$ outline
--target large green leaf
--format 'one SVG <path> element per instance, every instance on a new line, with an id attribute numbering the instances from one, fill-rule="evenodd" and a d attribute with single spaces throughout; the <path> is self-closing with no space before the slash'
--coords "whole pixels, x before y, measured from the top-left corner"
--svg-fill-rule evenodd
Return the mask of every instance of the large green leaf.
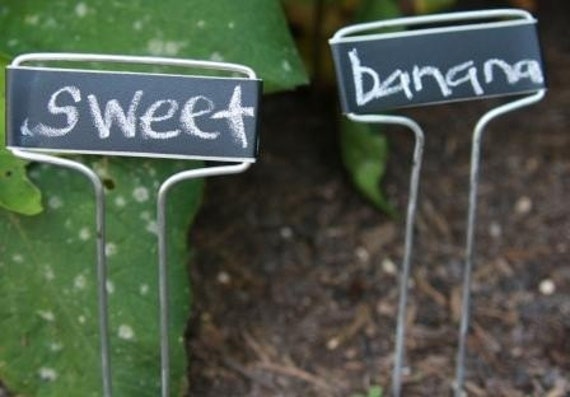
<path id="1" fill-rule="evenodd" d="M 381 181 L 384 175 L 388 156 L 388 147 L 387 140 L 377 125 L 373 126 L 361 123 L 355 123 L 343 118 L 340 130 L 340 141 L 343 163 L 349 172 L 353 182 L 360 193 L 369 200 L 379 209 L 394 214 L 394 209 L 386 199 L 380 186 Z M 365 0 L 361 3 L 356 16 L 357 22 L 364 22 L 395 18 L 401 14 L 397 1 L 393 0 L 387 1 Z"/>
<path id="2" fill-rule="evenodd" d="M 4 92 L 4 79 L 0 79 L 0 206 L 22 214 L 30 215 L 39 213 L 42 209 L 40 192 L 29 180 L 26 175 L 25 168 L 26 163 L 10 154 L 4 147 L 5 133 L 4 111 L 5 107 Z M 4 57 L 0 56 L 0 70 L 8 63 Z"/>
<path id="3" fill-rule="evenodd" d="M 0 146 L 0 206 L 21 214 L 32 215 L 39 213 L 42 209 L 41 200 L 41 194 L 38 188 L 28 180 L 26 173 L 25 162 L 16 158 L 4 148 Z M 0 112 L 3 112 L 3 99 L 0 97 Z M 0 133 L 0 139 L 3 139 L 3 134 Z M 4 130 L 0 127 L 0 132 Z"/>
<path id="4" fill-rule="evenodd" d="M 270 90 L 290 88 L 306 82 L 306 75 L 289 32 L 278 0 L 165 0 L 157 1 L 135 0 L 126 1 L 106 0 L 75 1 L 63 0 L 13 0 L 0 3 L 0 50 L 12 55 L 33 51 L 69 51 L 143 55 L 151 55 L 231 61 L 248 65 L 258 72 Z"/>
<path id="5" fill-rule="evenodd" d="M 40 397 L 82 396 L 101 396 L 96 294 L 94 209 L 92 185 L 83 177 L 74 172 L 47 165 L 36 165 L 30 174 L 45 193 L 46 210 L 36 217 L 23 217 L 0 209 L 0 343 L 0 378 L 18 395 Z M 157 263 L 155 208 L 155 192 L 160 181 L 175 171 L 193 165 L 187 162 L 129 159 L 85 159 L 81 160 L 93 167 L 112 189 L 107 191 L 108 238 L 106 248 L 109 264 L 110 319 L 115 395 L 123 397 L 158 396 L 159 367 L 158 318 L 156 279 Z M 187 228 L 198 204 L 201 182 L 188 182 L 174 189 L 169 200 L 169 239 L 171 302 L 172 377 L 176 396 L 184 383 L 185 366 L 183 336 L 190 300 L 186 269 L 185 238 Z"/>
<path id="6" fill-rule="evenodd" d="M 389 213 L 393 213 L 393 209 L 385 197 L 380 186 L 380 182 L 385 172 L 386 164 L 388 157 L 388 145 L 386 137 L 370 125 L 361 123 L 352 122 L 344 117 L 341 123 L 340 139 L 342 159 L 345 166 L 349 172 L 357 189 L 378 208 Z"/>
<path id="7" fill-rule="evenodd" d="M 33 178 L 45 194 L 46 212 L 30 219 L 0 209 L 0 377 L 17 395 L 49 397 L 101 395 L 97 321 L 92 188 L 81 176 L 49 166 L 34 165 Z M 13 0 L 0 3 L 0 51 L 12 55 L 34 51 L 58 51 L 150 55 L 219 60 L 243 63 L 255 69 L 271 89 L 285 89 L 304 82 L 306 77 L 288 32 L 277 0 L 254 0 L 243 3 L 232 0 L 165 0 L 160 2 L 99 0 L 74 2 L 68 1 Z M 190 163 L 133 159 L 89 159 L 85 157 L 81 160 L 99 171 L 108 186 L 108 250 L 110 269 L 110 301 L 115 394 L 122 397 L 157 396 L 159 372 L 156 278 L 155 192 L 161 179 Z M 184 235 L 198 204 L 201 184 L 187 184 L 185 188 L 178 188 L 170 201 L 170 213 L 171 325 L 172 353 L 173 394 L 182 387 L 185 367 L 182 335 L 189 308 L 189 291 L 185 269 Z M 16 160 L 4 151 L 6 164 Z M 20 161 L 17 175 L 23 176 L 23 165 Z M 32 196 L 17 191 L 12 196 Z"/>

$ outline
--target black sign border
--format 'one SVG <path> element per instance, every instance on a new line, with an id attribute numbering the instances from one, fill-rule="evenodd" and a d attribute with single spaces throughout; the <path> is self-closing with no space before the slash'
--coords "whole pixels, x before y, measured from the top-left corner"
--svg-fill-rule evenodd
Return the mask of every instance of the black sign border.
<path id="1" fill-rule="evenodd" d="M 345 82 L 350 79 L 344 68 L 342 68 L 337 49 L 338 45 L 353 43 L 361 43 L 419 36 L 460 32 L 472 32 L 480 30 L 488 30 L 520 26 L 531 26 L 536 29 L 538 21 L 527 12 L 520 10 L 505 10 L 509 11 L 520 11 L 518 18 L 502 21 L 467 23 L 452 25 L 452 23 L 464 20 L 451 18 L 447 19 L 445 15 L 453 16 L 462 14 L 461 12 L 448 14 L 441 14 L 441 18 L 437 19 L 437 14 L 425 17 L 407 17 L 391 20 L 365 23 L 357 25 L 348 26 L 339 30 L 329 41 L 333 56 L 334 66 L 340 93 L 341 110 L 345 114 L 358 114 L 367 115 L 382 112 L 388 112 L 393 110 L 429 106 L 459 102 L 466 102 L 476 100 L 530 94 L 538 91 L 547 89 L 548 81 L 544 60 L 543 50 L 540 45 L 538 32 L 536 33 L 538 45 L 539 61 L 543 72 L 544 82 L 542 87 L 525 90 L 520 90 L 514 93 L 485 94 L 481 96 L 463 97 L 404 104 L 388 107 L 383 107 L 376 111 L 371 111 L 354 109 L 352 102 L 348 97 L 352 89 L 347 90 Z M 397 27 L 405 28 L 416 25 L 415 20 L 425 19 L 427 20 L 419 23 L 420 28 L 409 30 L 369 33 L 362 33 L 360 31 L 379 30 Z M 486 19 L 497 18 L 497 15 L 485 15 L 485 12 L 481 12 L 480 19 Z M 434 23 L 445 25 L 444 26 L 420 27 Z M 502 17 L 508 17 L 513 15 L 506 14 Z M 475 14 L 472 12 L 466 12 L 463 14 Z M 384 26 L 376 26 L 387 22 Z M 503 10 L 493 10 L 492 13 Z M 402 20 L 401 24 L 396 22 Z M 521 17 L 524 13 L 525 17 Z"/>
<path id="2" fill-rule="evenodd" d="M 220 162 L 241 162 L 252 163 L 256 162 L 259 151 L 259 137 L 261 100 L 263 81 L 249 68 L 241 65 L 229 64 L 230 68 L 206 67 L 201 66 L 209 64 L 216 65 L 222 63 L 206 61 L 180 60 L 180 63 L 172 64 L 157 62 L 146 63 L 147 59 L 152 61 L 154 57 L 137 57 L 106 55 L 97 55 L 95 59 L 82 58 L 83 54 L 63 54 L 64 56 L 71 55 L 71 58 L 57 58 L 57 54 L 25 54 L 21 58 L 28 58 L 23 62 L 43 62 L 42 56 L 46 55 L 49 57 L 48 61 L 71 61 L 112 63 L 124 58 L 126 63 L 131 63 L 143 65 L 186 67 L 190 69 L 205 69 L 237 74 L 248 74 L 249 77 L 221 76 L 177 73 L 139 72 L 124 70 L 104 70 L 60 67 L 38 66 L 32 66 L 16 64 L 18 58 L 5 67 L 5 74 L 10 70 L 26 70 L 71 73 L 81 73 L 111 75 L 129 75 L 168 78 L 180 78 L 202 80 L 221 80 L 235 82 L 245 81 L 258 83 L 255 120 L 255 140 L 251 157 L 242 157 L 174 154 L 139 151 L 138 152 L 124 151 L 85 150 L 33 147 L 7 144 L 10 135 L 9 124 L 9 113 L 12 105 L 9 99 L 9 84 L 6 84 L 5 107 L 5 132 L 6 148 L 39 153 L 113 156 L 122 157 L 209 161 Z M 140 62 L 131 62 L 129 58 L 140 59 Z M 243 67 L 244 70 L 230 69 L 233 67 Z M 251 70 L 251 73 L 247 73 L 245 69 Z M 36 59 L 34 55 L 41 56 Z M 162 60 L 167 58 L 154 58 Z"/>

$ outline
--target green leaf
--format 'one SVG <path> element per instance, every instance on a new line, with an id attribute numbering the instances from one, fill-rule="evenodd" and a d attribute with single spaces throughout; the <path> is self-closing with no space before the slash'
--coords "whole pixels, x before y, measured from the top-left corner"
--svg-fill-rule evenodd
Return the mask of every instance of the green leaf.
<path id="1" fill-rule="evenodd" d="M 436 12 L 441 10 L 447 8 L 451 7 L 457 0 L 414 0 L 414 8 L 418 14 L 424 14 Z"/>
<path id="2" fill-rule="evenodd" d="M 393 215 L 395 210 L 386 199 L 380 187 L 380 183 L 384 175 L 388 156 L 388 146 L 386 138 L 382 135 L 378 128 L 362 123 L 354 123 L 344 117 L 341 123 L 340 140 L 341 152 L 344 164 L 349 172 L 353 182 L 360 193 L 379 209 Z M 360 6 L 355 18 L 359 22 L 365 22 L 399 17 L 401 13 L 397 1 L 393 0 L 388 1 L 364 0 Z M 382 32 L 390 31 L 395 29 L 386 29 Z"/>
<path id="3" fill-rule="evenodd" d="M 370 387 L 368 393 L 368 397 L 382 397 L 383 395 L 383 391 L 382 387 L 376 385 Z"/>
<path id="4" fill-rule="evenodd" d="M 356 20 L 359 22 L 366 22 L 387 19 L 396 18 L 401 15 L 401 11 L 396 0 L 384 0 L 380 1 L 376 0 L 364 0 L 360 6 L 356 15 Z"/>
<path id="5" fill-rule="evenodd" d="M 167 0 L 157 1 L 135 0 L 128 1 L 104 0 L 83 1 L 55 0 L 4 1 L 0 8 L 0 50 L 12 55 L 31 51 L 84 52 L 165 56 L 236 62 L 250 66 L 264 79 L 265 87 L 270 90 L 287 89 L 307 82 L 307 77 L 289 32 L 279 0 L 251 0 L 247 1 L 225 0 Z"/>
<path id="6" fill-rule="evenodd" d="M 343 117 L 341 124 L 340 141 L 341 139 L 341 151 L 343 162 L 350 174 L 354 183 L 358 190 L 378 208 L 389 213 L 395 212 L 384 196 L 380 187 L 380 182 L 385 172 L 386 163 L 388 158 L 388 144 L 385 136 L 374 130 L 370 125 L 362 123 L 355 123 Z"/>
<path id="7" fill-rule="evenodd" d="M 43 209 L 41 203 L 41 194 L 39 190 L 27 177 L 25 167 L 25 162 L 16 158 L 6 150 L 0 147 L 0 206 L 12 211 L 26 215 L 34 215 L 40 213 Z"/>
<path id="8" fill-rule="evenodd" d="M 5 136 L 5 120 L 4 79 L 0 79 L 0 207 L 2 207 L 22 214 L 29 215 L 37 214 L 42 211 L 41 200 L 41 192 L 29 180 L 26 175 L 25 168 L 26 162 L 13 156 L 4 146 Z M 3 69 L 8 62 L 5 58 L 0 55 L 0 68 Z"/>
<path id="9" fill-rule="evenodd" d="M 350 397 L 382 397 L 383 395 L 383 389 L 382 387 L 377 385 L 372 385 L 374 386 L 370 386 L 366 395 L 360 394 L 354 394 Z"/>
<path id="10" fill-rule="evenodd" d="M 0 377 L 8 387 L 18 395 L 33 397 L 101 396 L 98 325 L 97 320 L 96 267 L 93 190 L 91 184 L 81 175 L 69 170 L 46 165 L 35 165 L 30 175 L 45 193 L 46 210 L 37 217 L 23 217 L 0 209 L 0 354 Z M 188 162 L 133 159 L 103 159 L 84 157 L 80 160 L 95 169 L 107 185 L 107 255 L 109 260 L 110 324 L 115 395 L 123 397 L 156 397 L 159 393 L 160 364 L 156 275 L 157 271 L 157 243 L 155 215 L 155 194 L 160 182 L 175 171 L 191 167 L 194 163 Z M 185 356 L 183 337 L 190 302 L 186 260 L 185 238 L 187 228 L 198 206 L 202 182 L 185 182 L 173 190 L 168 200 L 171 323 L 173 395 L 180 395 L 184 384 Z"/>

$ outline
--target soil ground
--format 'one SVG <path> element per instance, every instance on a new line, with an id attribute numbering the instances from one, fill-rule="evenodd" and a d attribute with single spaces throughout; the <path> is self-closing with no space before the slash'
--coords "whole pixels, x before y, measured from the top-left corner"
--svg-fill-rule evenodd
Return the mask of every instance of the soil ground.
<path id="1" fill-rule="evenodd" d="M 403 249 L 403 216 L 395 219 L 377 211 L 356 193 L 340 161 L 337 134 L 338 108 L 334 94 L 304 90 L 265 98 L 262 122 L 261 156 L 259 162 L 243 175 L 208 180 L 204 205 L 189 237 L 196 252 L 191 264 L 195 306 L 189 328 L 190 379 L 192 396 L 208 397 L 255 396 L 365 396 L 375 384 L 388 390 L 392 363 L 399 266 Z M 484 140 L 478 215 L 476 261 L 473 284 L 473 314 L 468 343 L 467 389 L 470 396 L 570 396 L 570 104 L 570 37 L 568 33 L 570 2 L 543 1 L 538 11 L 549 79 L 549 93 L 541 103 L 506 116 L 490 125 Z M 471 133 L 475 121 L 485 111 L 501 101 L 495 100 L 423 108 L 404 112 L 419 121 L 427 135 L 415 245 L 408 322 L 405 396 L 447 396 L 453 379 L 463 264 Z M 401 214 L 405 213 L 413 141 L 409 131 L 392 128 L 385 130 L 390 140 L 390 158 L 384 189 Z"/>

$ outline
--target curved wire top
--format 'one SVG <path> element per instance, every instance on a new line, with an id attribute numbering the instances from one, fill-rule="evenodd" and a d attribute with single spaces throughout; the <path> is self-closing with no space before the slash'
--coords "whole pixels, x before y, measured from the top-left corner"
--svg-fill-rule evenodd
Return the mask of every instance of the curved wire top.
<path id="1" fill-rule="evenodd" d="M 517 9 L 497 9 L 492 10 L 457 12 L 429 15 L 406 17 L 356 24 L 339 29 L 329 41 L 331 43 L 351 40 L 349 36 L 363 33 L 367 31 L 397 27 L 432 24 L 444 22 L 457 22 L 481 20 L 496 18 L 509 18 L 513 20 L 466 25 L 464 27 L 470 29 L 480 27 L 502 26 L 523 23 L 536 22 L 536 19 L 528 11 Z M 438 27 L 422 29 L 420 34 L 425 34 L 431 32 L 441 32 L 462 29 L 462 25 L 450 27 Z M 395 36 L 415 34 L 410 32 L 391 32 L 389 33 L 379 34 L 383 37 L 387 35 Z M 360 37 L 354 39 L 363 39 Z"/>
<path id="2" fill-rule="evenodd" d="M 179 73 L 178 76 L 191 78 L 198 77 L 206 77 L 210 79 L 235 80 L 251 80 L 260 81 L 253 69 L 247 66 L 235 63 L 189 59 L 163 57 L 108 54 L 50 52 L 41 52 L 23 54 L 15 57 L 7 69 L 23 69 L 67 71 L 97 73 L 132 74 L 150 74 L 158 76 L 174 76 L 170 73 L 153 73 L 107 70 L 103 71 L 91 68 L 55 67 L 43 65 L 26 65 L 27 63 L 38 62 L 101 62 L 106 63 L 169 66 L 198 69 L 198 73 Z M 216 161 L 245 161 L 254 162 L 255 158 L 247 153 L 229 157 L 222 155 L 216 156 L 200 153 L 156 153 L 129 149 L 109 151 L 105 150 L 92 150 L 86 147 L 79 149 L 62 147 L 58 149 L 38 147 L 27 147 L 22 149 L 38 152 L 74 153 L 89 154 L 98 154 L 137 157 L 207 160 Z M 204 70 L 225 72 L 237 74 L 230 76 L 200 76 L 199 69 Z M 8 144 L 8 149 L 17 146 Z"/>
<path id="3" fill-rule="evenodd" d="M 177 66 L 199 68 L 210 70 L 217 70 L 240 73 L 246 76 L 250 79 L 256 79 L 257 77 L 254 70 L 244 65 L 232 63 L 200 60 L 192 60 L 177 58 L 158 57 L 152 56 L 133 56 L 123 55 L 101 54 L 77 53 L 30 53 L 17 56 L 9 66 L 15 67 L 27 62 L 42 61 L 65 61 L 80 62 L 82 61 L 139 64 Z"/>

